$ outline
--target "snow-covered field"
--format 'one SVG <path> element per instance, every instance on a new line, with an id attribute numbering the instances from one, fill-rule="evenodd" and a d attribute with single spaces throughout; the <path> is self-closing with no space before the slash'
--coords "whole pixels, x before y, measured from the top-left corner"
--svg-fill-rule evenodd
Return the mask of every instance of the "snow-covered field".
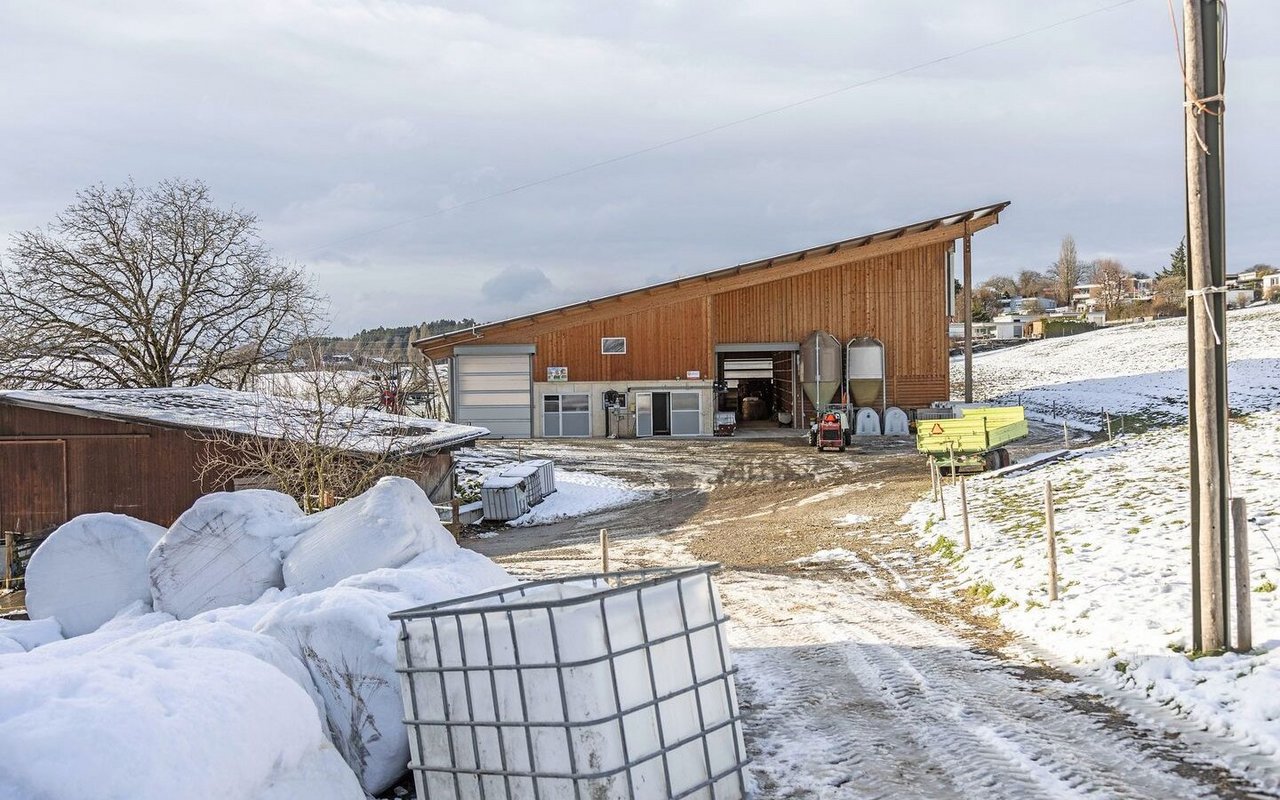
<path id="1" fill-rule="evenodd" d="M 1185 423 L 1161 427 L 1073 453 L 1071 458 L 1020 474 L 968 480 L 973 550 L 962 553 L 959 488 L 945 486 L 946 521 L 929 497 L 915 504 L 904 519 L 919 535 L 919 543 L 952 566 L 957 588 L 986 605 L 1008 627 L 1024 635 L 1054 659 L 1165 704 L 1201 728 L 1222 733 L 1269 761 L 1280 758 L 1280 465 L 1280 308 L 1271 307 L 1231 313 L 1231 388 L 1233 410 L 1252 412 L 1230 423 L 1232 494 L 1247 499 L 1250 522 L 1250 576 L 1254 653 L 1195 658 L 1183 654 L 1191 645 L 1188 435 Z M 1182 320 L 1138 325 L 1027 345 L 975 361 L 985 395 L 1026 403 L 1032 413 L 1093 425 L 1097 408 L 1144 414 L 1149 422 L 1185 419 L 1185 375 L 1176 369 L 1186 355 Z M 1043 497 L 1046 479 L 1054 489 L 1060 600 L 1047 600 L 1047 545 Z"/>
<path id="2" fill-rule="evenodd" d="M 1153 424 L 1186 420 L 1186 320 L 1179 318 L 1115 327 L 1067 337 L 1043 340 L 991 353 L 974 360 L 975 399 L 1025 405 L 1030 417 L 1096 430 L 1105 427 L 1104 412 L 1111 415 L 1116 430 L 1123 424 L 1145 427 Z M 1238 413 L 1273 407 L 1280 392 L 1280 304 L 1228 313 L 1228 343 L 1231 379 L 1230 406 Z M 952 389 L 963 389 L 963 364 L 952 362 Z"/>

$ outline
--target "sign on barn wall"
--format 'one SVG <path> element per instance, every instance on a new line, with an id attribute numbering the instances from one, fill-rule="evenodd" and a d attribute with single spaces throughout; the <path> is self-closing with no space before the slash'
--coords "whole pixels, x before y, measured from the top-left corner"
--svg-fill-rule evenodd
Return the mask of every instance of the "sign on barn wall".
<path id="1" fill-rule="evenodd" d="M 548 366 L 546 369 L 548 382 L 568 382 L 568 368 L 564 366 Z"/>

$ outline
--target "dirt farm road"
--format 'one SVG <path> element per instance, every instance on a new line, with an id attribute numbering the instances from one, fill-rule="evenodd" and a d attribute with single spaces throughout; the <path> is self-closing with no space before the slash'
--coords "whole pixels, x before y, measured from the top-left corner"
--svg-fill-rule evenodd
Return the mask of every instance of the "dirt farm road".
<path id="1" fill-rule="evenodd" d="M 956 598 L 919 591 L 941 580 L 940 565 L 913 549 L 911 534 L 897 523 L 908 505 L 928 490 L 927 472 L 911 447 L 885 440 L 856 444 L 847 454 L 815 453 L 798 438 L 523 444 L 523 455 L 554 457 L 558 468 L 620 476 L 644 488 L 649 496 L 639 504 L 566 522 L 463 541 L 522 575 L 592 572 L 598 568 L 598 530 L 610 529 L 612 566 L 619 569 L 716 561 L 726 566 L 718 581 L 730 623 L 757 796 L 771 798 L 1114 798 L 1275 797 L 1222 768 L 1210 766 L 1191 754 L 1204 750 L 1207 734 L 1156 732 L 1108 704 L 1094 687 L 1037 661 L 1025 646 Z M 846 552 L 838 563 L 811 559 L 814 553 L 838 548 Z M 1033 450 L 1054 446 L 1046 433 L 1029 445 Z"/>

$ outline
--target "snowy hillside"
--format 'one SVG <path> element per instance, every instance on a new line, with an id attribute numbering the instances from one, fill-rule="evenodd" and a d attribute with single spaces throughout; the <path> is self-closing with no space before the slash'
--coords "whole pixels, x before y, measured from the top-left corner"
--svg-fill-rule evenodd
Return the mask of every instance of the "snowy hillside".
<path id="1" fill-rule="evenodd" d="M 1075 426 L 1102 429 L 1103 414 L 1137 416 L 1141 426 L 1185 420 L 1187 347 L 1185 319 L 1170 319 L 1100 330 L 1075 336 L 1043 340 L 974 358 L 975 399 L 1025 405 L 1029 416 L 1054 421 L 1066 420 Z M 1233 411 L 1244 412 L 1280 406 L 1280 305 L 1231 312 L 1228 316 L 1230 403 Z M 963 391 L 963 363 L 952 362 L 952 391 Z"/>
<path id="2" fill-rule="evenodd" d="M 1165 428 L 1082 451 L 1069 460 L 1020 475 L 968 480 L 973 549 L 962 553 L 958 488 L 944 489 L 949 518 L 943 521 L 938 505 L 927 498 L 915 504 L 905 520 L 915 527 L 922 545 L 952 564 L 961 591 L 989 607 L 1007 627 L 1023 634 L 1058 658 L 1121 686 L 1143 692 L 1207 729 L 1223 732 L 1265 755 L 1280 753 L 1280 633 L 1280 447 L 1280 409 L 1256 413 L 1231 424 L 1232 491 L 1248 501 L 1254 654 L 1191 659 L 1181 654 L 1191 645 L 1188 438 L 1185 425 Z M 1047 478 L 1054 485 L 1060 600 L 1049 603 L 1042 486 Z M 1246 699 L 1274 698 L 1264 704 Z"/>

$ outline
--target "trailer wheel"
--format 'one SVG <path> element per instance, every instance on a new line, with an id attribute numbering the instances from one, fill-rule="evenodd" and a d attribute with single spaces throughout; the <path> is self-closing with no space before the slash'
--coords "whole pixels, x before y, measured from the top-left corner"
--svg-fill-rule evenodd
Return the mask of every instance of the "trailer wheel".
<path id="1" fill-rule="evenodd" d="M 813 447 L 817 447 L 817 431 L 810 430 L 809 434 L 808 439 L 809 446 Z"/>
<path id="2" fill-rule="evenodd" d="M 1007 467 L 1013 465 L 1013 460 L 1011 455 L 1007 448 L 999 448 L 996 452 L 1001 468 Z"/>
<path id="3" fill-rule="evenodd" d="M 1000 458 L 997 451 L 990 451 L 984 454 L 984 470 L 989 471 L 997 469 L 1000 467 Z"/>

